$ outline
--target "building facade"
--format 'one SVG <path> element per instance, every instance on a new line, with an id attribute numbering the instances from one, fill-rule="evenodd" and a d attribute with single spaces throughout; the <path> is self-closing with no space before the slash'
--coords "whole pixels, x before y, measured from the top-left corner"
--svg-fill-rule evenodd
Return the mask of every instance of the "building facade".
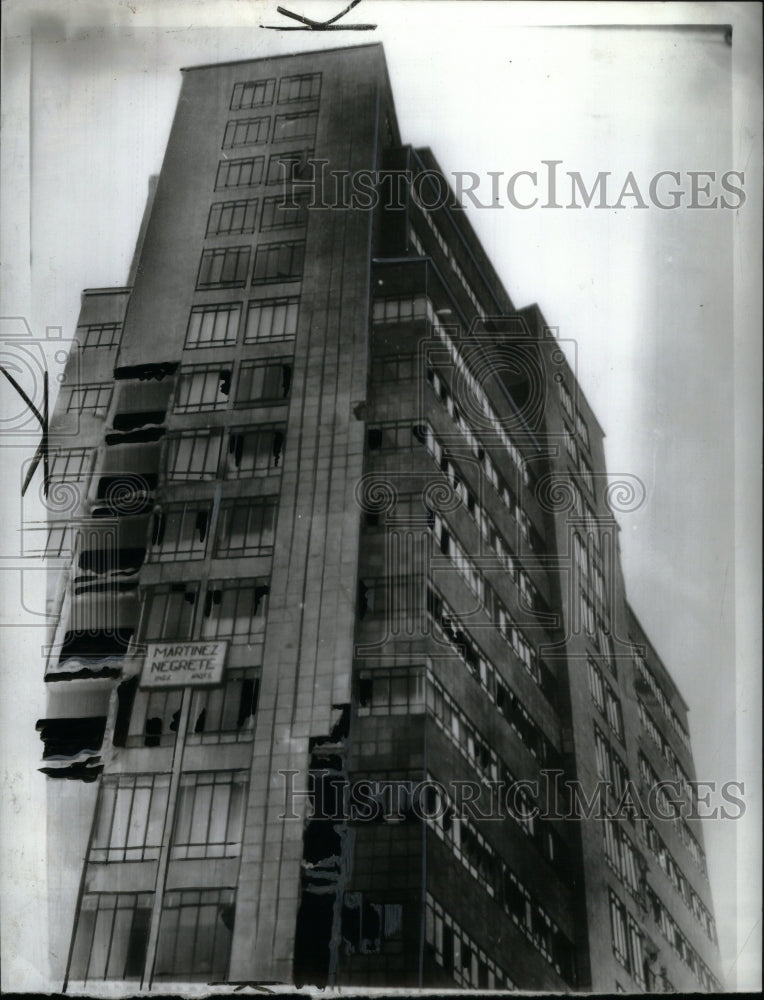
<path id="1" fill-rule="evenodd" d="M 429 152 L 402 146 L 381 46 L 373 45 L 187 69 L 161 173 L 153 183 L 128 287 L 87 291 L 52 426 L 49 501 L 50 608 L 59 621 L 47 651 L 48 717 L 39 724 L 49 785 L 52 972 L 68 989 L 115 979 L 165 990 L 168 983 L 246 982 L 641 992 L 718 989 L 719 957 L 695 795 L 685 704 L 626 601 L 614 511 L 629 508 L 639 484 L 607 480 L 602 433 L 560 344 L 536 307 L 515 308 Z"/>

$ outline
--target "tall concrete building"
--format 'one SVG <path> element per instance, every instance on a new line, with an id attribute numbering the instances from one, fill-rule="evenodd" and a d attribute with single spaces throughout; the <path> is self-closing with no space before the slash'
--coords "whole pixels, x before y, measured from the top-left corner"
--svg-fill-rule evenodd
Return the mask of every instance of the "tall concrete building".
<path id="1" fill-rule="evenodd" d="M 169 983 L 252 982 L 639 992 L 718 989 L 719 958 L 694 788 L 685 703 L 626 601 L 614 511 L 639 501 L 638 482 L 607 480 L 601 428 L 577 384 L 572 359 L 535 307 L 515 308 L 429 151 L 402 146 L 381 46 L 370 45 L 187 69 L 163 165 L 150 197 L 128 287 L 88 290 L 52 424 L 48 553 L 52 565 L 50 603 L 59 623 L 47 649 L 48 717 L 39 723 L 49 795 L 52 976 L 69 989 L 121 979 L 167 991 Z"/>

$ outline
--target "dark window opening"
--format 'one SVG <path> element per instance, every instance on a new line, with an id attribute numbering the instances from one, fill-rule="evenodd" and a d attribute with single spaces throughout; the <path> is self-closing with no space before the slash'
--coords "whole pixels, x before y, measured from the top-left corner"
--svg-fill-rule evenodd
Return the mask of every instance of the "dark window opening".
<path id="1" fill-rule="evenodd" d="M 132 431 L 146 426 L 150 424 L 161 424 L 165 419 L 165 411 L 145 411 L 141 412 L 123 412 L 115 414 L 113 422 L 113 429 L 116 431 Z"/>
<path id="2" fill-rule="evenodd" d="M 378 428 L 370 428 L 367 432 L 367 445 L 370 450 L 375 450 L 380 448 L 382 444 L 382 430 Z"/>

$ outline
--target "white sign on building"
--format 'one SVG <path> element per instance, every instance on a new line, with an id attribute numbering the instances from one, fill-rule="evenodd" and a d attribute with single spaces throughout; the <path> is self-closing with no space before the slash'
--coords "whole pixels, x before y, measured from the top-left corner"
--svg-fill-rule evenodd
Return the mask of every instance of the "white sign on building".
<path id="1" fill-rule="evenodd" d="M 221 683 L 227 643 L 219 641 L 213 642 L 193 641 L 191 642 L 172 642 L 149 644 L 142 671 L 141 686 L 147 688 L 214 685 Z"/>

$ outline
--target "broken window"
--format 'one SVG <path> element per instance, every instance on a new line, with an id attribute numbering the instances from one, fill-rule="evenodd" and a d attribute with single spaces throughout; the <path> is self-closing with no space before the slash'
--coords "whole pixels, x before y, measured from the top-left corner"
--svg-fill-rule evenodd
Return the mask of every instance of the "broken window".
<path id="1" fill-rule="evenodd" d="M 204 558 L 206 550 L 212 504 L 199 501 L 180 504 L 170 504 L 154 511 L 152 522 L 151 559 L 163 559 L 167 558 L 186 559 Z"/>
<path id="2" fill-rule="evenodd" d="M 383 950 L 383 940 L 388 939 L 400 938 L 402 926 L 402 905 L 398 903 L 389 903 L 373 900 L 368 893 L 354 892 L 344 892 L 341 919 L 341 932 L 346 954 L 360 953 L 365 954 L 378 953 Z"/>
<path id="3" fill-rule="evenodd" d="M 284 435 L 282 430 L 275 428 L 261 427 L 253 430 L 232 430 L 228 436 L 228 447 L 226 456 L 225 475 L 226 479 L 236 479 L 267 475 L 281 465 Z"/>
<path id="4" fill-rule="evenodd" d="M 174 406 L 175 412 L 204 412 L 225 407 L 229 401 L 232 375 L 232 367 L 206 366 L 191 366 L 181 369 L 175 396 Z"/>
<path id="5" fill-rule="evenodd" d="M 236 396 L 236 406 L 241 406 L 264 402 L 276 402 L 287 398 L 291 387 L 292 365 L 290 360 L 275 359 L 267 362 L 243 362 L 240 368 Z"/>
<path id="6" fill-rule="evenodd" d="M 119 668 L 106 665 L 100 668 L 99 661 L 125 656 L 136 625 L 138 608 L 134 583 L 131 590 L 123 593 L 116 591 L 92 593 L 74 597 L 71 604 L 69 628 L 65 634 L 58 662 L 60 667 L 70 659 L 79 660 L 83 666 L 87 665 L 87 672 L 108 673 Z M 66 672 L 77 670 L 73 665 L 68 665 Z M 57 676 L 61 670 L 55 670 Z"/>
<path id="7" fill-rule="evenodd" d="M 44 744 L 43 760 L 55 762 L 54 773 L 61 776 L 71 776 L 62 772 L 76 761 L 87 763 L 91 767 L 101 759 L 98 753 L 101 747 L 105 731 L 106 715 L 80 718 L 63 718 L 38 720 L 36 727 Z"/>
<path id="8" fill-rule="evenodd" d="M 260 681 L 251 670 L 227 670 L 223 685 L 214 688 L 194 690 L 190 711 L 187 741 L 191 743 L 216 744 L 252 740 L 259 693 Z"/>
<path id="9" fill-rule="evenodd" d="M 277 496 L 269 497 L 224 501 L 219 512 L 215 554 L 219 556 L 252 555 L 266 554 L 272 551 L 277 507 Z"/>
<path id="10" fill-rule="evenodd" d="M 231 857 L 239 855 L 243 830 L 247 781 L 247 770 L 235 771 L 187 772 L 181 775 L 170 853 L 171 859 Z"/>
<path id="11" fill-rule="evenodd" d="M 202 612 L 201 631 L 202 638 L 230 638 L 233 643 L 245 643 L 264 631 L 267 612 L 267 598 L 269 587 L 266 579 L 241 579 L 230 581 L 210 581 L 207 586 Z"/>
<path id="12" fill-rule="evenodd" d="M 169 791 L 169 774 L 126 774 L 105 777 L 101 785 L 91 846 L 88 858 L 89 862 L 102 862 L 155 860 L 159 858 Z"/>
<path id="13" fill-rule="evenodd" d="M 180 689 L 167 690 L 157 689 L 155 690 L 138 690 L 135 695 L 130 715 L 125 745 L 129 747 L 159 747 L 173 744 L 176 737 L 179 723 L 182 693 Z"/>
<path id="14" fill-rule="evenodd" d="M 143 639 L 151 641 L 160 641 L 168 639 L 191 639 L 197 600 L 198 584 L 177 583 L 148 588 L 145 593 L 143 617 Z"/>

